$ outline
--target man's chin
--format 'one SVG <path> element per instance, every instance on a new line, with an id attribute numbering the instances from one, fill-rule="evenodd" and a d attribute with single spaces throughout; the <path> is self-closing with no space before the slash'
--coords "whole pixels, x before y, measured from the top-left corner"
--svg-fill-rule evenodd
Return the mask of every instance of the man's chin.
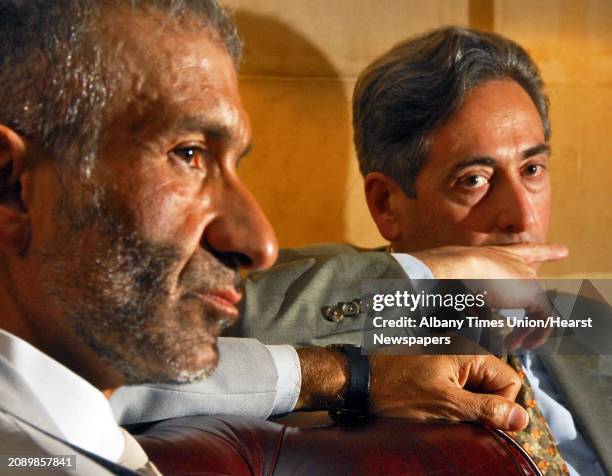
<path id="1" fill-rule="evenodd" d="M 176 384 L 192 383 L 207 377 L 213 373 L 218 363 L 218 352 L 216 344 L 216 339 L 211 337 L 210 339 L 199 343 L 185 342 L 184 346 L 176 347 L 176 345 L 171 346 L 172 351 L 160 351 L 159 345 L 155 347 L 156 352 L 142 352 L 135 359 L 133 355 L 124 355 L 120 357 L 115 352 L 113 357 L 107 360 L 116 367 L 123 376 L 127 384 L 149 384 L 153 383 Z"/>
<path id="2" fill-rule="evenodd" d="M 206 344 L 204 348 L 200 348 L 193 354 L 188 354 L 182 357 L 176 366 L 170 366 L 171 372 L 168 373 L 169 378 L 165 383 L 190 383 L 198 381 L 211 375 L 218 365 L 218 352 L 216 343 Z"/>

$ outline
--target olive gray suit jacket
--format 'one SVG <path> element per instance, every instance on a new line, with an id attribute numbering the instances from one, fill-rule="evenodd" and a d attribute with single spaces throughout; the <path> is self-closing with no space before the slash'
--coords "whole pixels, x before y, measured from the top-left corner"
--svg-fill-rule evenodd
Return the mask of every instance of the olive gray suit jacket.
<path id="1" fill-rule="evenodd" d="M 233 336 L 253 337 L 265 343 L 287 343 L 297 345 L 325 345 L 331 343 L 343 343 L 362 344 L 364 314 L 353 317 L 347 317 L 336 323 L 325 320 L 320 308 L 359 298 L 361 282 L 367 279 L 381 278 L 405 278 L 405 273 L 396 260 L 384 252 L 365 252 L 350 245 L 333 245 L 312 246 L 282 251 L 277 264 L 269 271 L 250 274 L 246 281 L 243 314 L 239 322 L 230 332 Z M 565 400 L 583 434 L 597 454 L 607 473 L 612 475 L 612 357 L 608 355 L 542 355 L 542 360 Z"/>

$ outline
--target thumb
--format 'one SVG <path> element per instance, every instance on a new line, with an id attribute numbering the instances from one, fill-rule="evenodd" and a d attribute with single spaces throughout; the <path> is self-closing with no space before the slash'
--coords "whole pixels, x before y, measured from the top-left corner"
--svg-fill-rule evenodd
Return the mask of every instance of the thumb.
<path id="1" fill-rule="evenodd" d="M 477 421 L 491 427 L 509 431 L 518 431 L 524 429 L 527 425 L 529 421 L 529 417 L 524 408 L 510 400 L 500 396 L 494 395 L 473 393 L 463 389 L 458 389 L 458 393 L 456 402 L 462 402 L 457 406 L 460 413 L 457 418 L 466 421 Z"/>

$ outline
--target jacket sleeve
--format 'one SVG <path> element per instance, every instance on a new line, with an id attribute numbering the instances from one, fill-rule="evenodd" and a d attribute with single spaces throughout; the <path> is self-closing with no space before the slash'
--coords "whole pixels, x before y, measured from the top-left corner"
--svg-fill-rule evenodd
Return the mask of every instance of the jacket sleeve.
<path id="1" fill-rule="evenodd" d="M 236 325 L 229 329 L 226 335 L 255 338 L 267 344 L 313 345 L 318 346 L 340 342 L 344 343 L 361 344 L 365 318 L 363 314 L 344 319 L 338 322 L 330 322 L 323 317 L 322 310 L 323 306 L 331 306 L 361 298 L 361 284 L 368 279 L 407 279 L 403 269 L 393 257 L 381 251 L 363 251 L 347 245 L 312 245 L 297 249 L 282 250 L 276 265 L 268 271 L 249 274 L 245 281 L 245 296 L 241 305 L 241 317 Z"/>

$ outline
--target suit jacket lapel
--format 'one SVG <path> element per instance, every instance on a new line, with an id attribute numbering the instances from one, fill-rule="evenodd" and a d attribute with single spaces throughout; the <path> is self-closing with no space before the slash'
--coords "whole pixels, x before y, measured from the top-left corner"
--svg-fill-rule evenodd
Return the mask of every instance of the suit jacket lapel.
<path id="1" fill-rule="evenodd" d="M 612 430 L 612 370 L 612 355 L 541 355 L 545 366 L 555 381 L 584 437 L 589 442 L 599 458 L 607 473 L 612 475 Z"/>

